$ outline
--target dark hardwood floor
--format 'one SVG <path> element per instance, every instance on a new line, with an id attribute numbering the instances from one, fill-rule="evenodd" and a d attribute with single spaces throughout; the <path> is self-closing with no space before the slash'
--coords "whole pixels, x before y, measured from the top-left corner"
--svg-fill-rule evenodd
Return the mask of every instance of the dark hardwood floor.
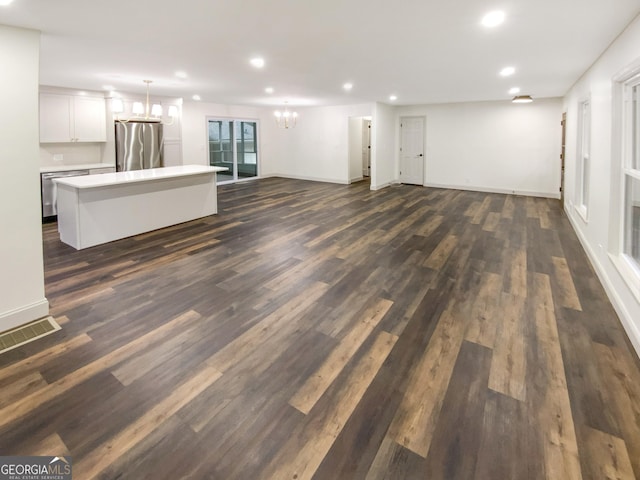
<path id="1" fill-rule="evenodd" d="M 72 455 L 75 478 L 170 479 L 521 479 L 640 479 L 640 364 L 558 201 L 553 200 L 397 185 L 374 193 L 363 183 L 347 186 L 273 178 L 219 187 L 219 215 L 81 251 L 59 243 L 55 224 L 44 225 L 46 295 L 63 330 L 0 356 L 0 454 Z"/>

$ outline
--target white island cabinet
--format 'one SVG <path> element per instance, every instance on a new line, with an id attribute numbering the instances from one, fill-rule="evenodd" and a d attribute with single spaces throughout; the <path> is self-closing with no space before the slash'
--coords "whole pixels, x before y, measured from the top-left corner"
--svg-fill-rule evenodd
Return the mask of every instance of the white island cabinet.
<path id="1" fill-rule="evenodd" d="M 217 213 L 216 173 L 227 168 L 196 165 L 186 165 L 161 168 L 56 179 L 57 186 L 58 226 L 61 241 L 77 249 L 81 249 L 211 215 Z"/>

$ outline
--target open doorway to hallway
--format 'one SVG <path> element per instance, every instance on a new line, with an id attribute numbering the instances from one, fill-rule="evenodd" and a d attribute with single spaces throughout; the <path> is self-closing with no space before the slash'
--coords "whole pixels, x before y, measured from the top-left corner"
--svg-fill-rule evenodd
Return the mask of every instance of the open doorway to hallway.
<path id="1" fill-rule="evenodd" d="M 371 172 L 371 117 L 367 116 L 361 116 L 357 117 L 349 117 L 349 180 L 351 184 L 360 181 L 365 181 L 370 182 Z"/>

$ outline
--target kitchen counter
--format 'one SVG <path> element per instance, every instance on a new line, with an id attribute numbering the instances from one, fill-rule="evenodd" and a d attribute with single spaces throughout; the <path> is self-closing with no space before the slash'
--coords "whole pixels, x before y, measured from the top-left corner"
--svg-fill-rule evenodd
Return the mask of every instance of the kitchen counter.
<path id="1" fill-rule="evenodd" d="M 106 168 L 115 168 L 115 164 L 105 163 L 93 163 L 91 164 L 63 165 L 57 165 L 40 167 L 40 173 L 45 173 L 60 172 L 78 170 L 86 170 Z"/>
<path id="2" fill-rule="evenodd" d="M 53 180 L 59 185 L 62 184 L 81 189 L 102 187 L 166 179 L 186 176 L 220 172 L 229 170 L 227 168 L 198 165 L 186 165 L 182 166 L 176 166 L 132 171 L 108 173 L 97 175 L 82 176 L 62 178 Z"/>
<path id="3" fill-rule="evenodd" d="M 217 196 L 216 173 L 227 170 L 226 168 L 197 165 L 186 165 L 153 169 L 54 179 L 57 185 L 58 227 L 61 241 L 79 250 L 104 243 L 185 222 L 217 213 Z"/>

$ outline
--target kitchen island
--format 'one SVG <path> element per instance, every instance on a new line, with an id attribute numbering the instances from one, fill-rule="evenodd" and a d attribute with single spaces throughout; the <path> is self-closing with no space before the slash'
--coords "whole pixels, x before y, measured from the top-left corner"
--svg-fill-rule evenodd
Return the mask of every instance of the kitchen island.
<path id="1" fill-rule="evenodd" d="M 227 170 L 226 168 L 197 165 L 179 166 L 55 179 L 57 190 L 58 226 L 61 241 L 79 250 L 100 244 L 181 223 L 217 213 L 217 198 L 216 173 Z"/>

